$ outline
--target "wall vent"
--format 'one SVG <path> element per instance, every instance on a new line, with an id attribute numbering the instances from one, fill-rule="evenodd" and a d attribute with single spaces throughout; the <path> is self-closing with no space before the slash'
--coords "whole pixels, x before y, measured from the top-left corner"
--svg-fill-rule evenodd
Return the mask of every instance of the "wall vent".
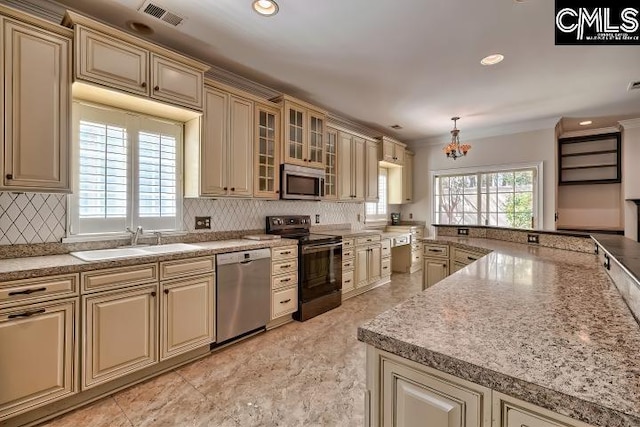
<path id="1" fill-rule="evenodd" d="M 391 125 L 390 128 L 397 130 L 403 129 L 402 126 L 401 126 L 397 124 L 393 124 L 395 125 Z"/>
<path id="2" fill-rule="evenodd" d="M 161 6 L 154 2 L 147 0 L 142 5 L 138 10 L 138 11 L 149 15 L 166 23 L 175 27 L 183 23 L 184 18 L 175 13 L 169 11 L 165 8 Z"/>
<path id="3" fill-rule="evenodd" d="M 640 81 L 634 81 L 636 82 L 631 82 L 628 87 L 628 91 L 639 89 L 640 89 Z"/>

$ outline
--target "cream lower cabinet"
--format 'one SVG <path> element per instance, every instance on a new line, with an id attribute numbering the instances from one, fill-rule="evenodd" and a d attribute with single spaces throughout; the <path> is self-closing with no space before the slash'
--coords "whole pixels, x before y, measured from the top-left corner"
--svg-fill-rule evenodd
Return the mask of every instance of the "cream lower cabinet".
<path id="1" fill-rule="evenodd" d="M 77 375 L 78 358 L 77 353 L 78 337 L 78 298 L 26 305 L 0 311 L 0 423 L 5 419 L 68 396 L 78 392 Z"/>
<path id="2" fill-rule="evenodd" d="M 423 275 L 424 273 L 423 289 L 425 289 L 432 286 L 449 275 L 449 259 L 425 258 L 424 260 Z"/>
<path id="3" fill-rule="evenodd" d="M 391 239 L 386 238 L 381 240 L 381 278 L 388 278 L 391 276 L 392 268 L 392 260 L 391 255 L 392 257 L 391 246 Z"/>
<path id="4" fill-rule="evenodd" d="M 354 274 L 355 268 L 355 239 L 343 239 L 342 256 L 342 295 L 355 289 L 356 283 Z"/>
<path id="5" fill-rule="evenodd" d="M 492 395 L 494 420 L 493 427 L 593 427 L 582 422 L 551 411 L 512 397 L 499 392 L 493 391 Z"/>
<path id="6" fill-rule="evenodd" d="M 283 247 L 272 248 L 272 258 L 271 275 L 272 279 L 271 294 L 271 321 L 281 318 L 291 319 L 290 315 L 298 310 L 298 250 L 297 246 L 285 246 Z"/>
<path id="7" fill-rule="evenodd" d="M 158 310 L 157 283 L 114 291 L 104 292 L 82 296 L 83 313 L 83 338 L 84 342 L 82 384 L 83 389 L 88 389 L 152 365 L 158 362 L 157 339 Z"/>
<path id="8" fill-rule="evenodd" d="M 4 91 L 3 128 L 4 144 L 3 157 L 0 167 L 2 175 L 0 182 L 0 191 L 66 192 L 70 192 L 69 170 L 71 90 L 71 38 L 21 22 L 1 17 L 4 59 L 3 63 Z"/>
<path id="9" fill-rule="evenodd" d="M 372 376 L 380 375 L 376 378 L 378 383 L 371 396 L 369 420 L 369 426 L 410 427 L 417 426 L 440 427 L 490 427 L 491 419 L 491 393 L 489 389 L 470 383 L 422 366 L 417 365 L 387 353 L 379 352 L 368 347 L 368 360 L 367 379 L 368 385 L 374 382 Z M 374 368 L 378 369 L 378 374 L 373 373 Z"/>
<path id="10" fill-rule="evenodd" d="M 356 287 L 362 287 L 371 284 L 380 280 L 382 273 L 382 250 L 380 242 L 365 246 L 357 246 L 355 252 L 355 267 Z"/>
<path id="11" fill-rule="evenodd" d="M 160 286 L 162 294 L 160 313 L 160 360 L 165 360 L 188 351 L 211 343 L 215 341 L 215 274 L 211 273 L 195 277 L 162 282 Z"/>

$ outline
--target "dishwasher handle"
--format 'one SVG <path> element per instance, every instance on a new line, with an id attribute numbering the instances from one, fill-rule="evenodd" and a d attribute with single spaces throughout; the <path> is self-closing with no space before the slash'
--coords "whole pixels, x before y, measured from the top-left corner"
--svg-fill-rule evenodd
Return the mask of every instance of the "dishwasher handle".
<path id="1" fill-rule="evenodd" d="M 302 252 L 303 254 L 314 253 L 324 251 L 331 249 L 335 249 L 343 247 L 342 246 L 342 242 L 339 242 L 335 243 L 327 244 L 311 245 L 307 245 L 302 247 Z"/>

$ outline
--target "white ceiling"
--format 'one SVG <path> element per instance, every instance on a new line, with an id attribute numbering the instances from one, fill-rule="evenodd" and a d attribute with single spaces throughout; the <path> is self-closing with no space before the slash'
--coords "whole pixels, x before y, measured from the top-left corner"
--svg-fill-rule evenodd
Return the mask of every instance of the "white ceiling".
<path id="1" fill-rule="evenodd" d="M 280 11 L 275 17 L 263 18 L 251 10 L 251 0 L 156 0 L 157 4 L 186 18 L 184 25 L 175 29 L 136 11 L 144 0 L 59 0 L 62 4 L 121 27 L 131 20 L 143 22 L 155 29 L 152 39 L 266 85 L 325 107 L 330 110 L 406 140 L 417 140 L 447 134 L 451 127 L 450 116 L 461 115 L 458 125 L 464 131 L 507 128 L 511 131 L 567 116 L 592 118 L 596 128 L 598 116 L 640 116 L 640 90 L 627 92 L 628 82 L 640 80 L 640 46 L 554 46 L 554 6 L 551 0 L 531 0 L 517 4 L 510 0 L 278 0 Z M 505 61 L 492 67 L 480 66 L 480 58 L 495 52 L 505 54 Z M 405 128 L 397 133 L 387 127 L 398 123 Z"/>

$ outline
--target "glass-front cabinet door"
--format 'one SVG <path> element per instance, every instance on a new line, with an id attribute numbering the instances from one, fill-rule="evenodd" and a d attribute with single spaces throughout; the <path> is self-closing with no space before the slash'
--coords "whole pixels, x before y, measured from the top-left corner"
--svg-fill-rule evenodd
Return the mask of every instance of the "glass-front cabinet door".
<path id="1" fill-rule="evenodd" d="M 324 168 L 325 164 L 325 159 L 323 158 L 324 146 L 324 137 L 325 125 L 324 117 L 320 114 L 314 113 L 313 111 L 309 111 L 309 133 L 307 157 L 307 164 L 311 167 Z"/>
<path id="2" fill-rule="evenodd" d="M 284 112 L 286 120 L 285 133 L 285 147 L 284 151 L 285 159 L 285 163 L 304 165 L 308 165 L 308 159 L 305 147 L 306 141 L 306 137 L 305 133 L 307 127 L 306 123 L 307 113 L 305 109 L 292 103 L 286 102 Z"/>
<path id="3" fill-rule="evenodd" d="M 326 134 L 325 155 L 325 199 L 337 199 L 337 145 L 338 131 L 334 129 L 328 129 Z"/>
<path id="4" fill-rule="evenodd" d="M 266 105 L 256 103 L 255 113 L 256 133 L 255 145 L 254 194 L 255 197 L 279 199 L 279 167 L 280 163 L 279 154 L 280 139 L 279 135 L 280 115 L 280 109 Z"/>

